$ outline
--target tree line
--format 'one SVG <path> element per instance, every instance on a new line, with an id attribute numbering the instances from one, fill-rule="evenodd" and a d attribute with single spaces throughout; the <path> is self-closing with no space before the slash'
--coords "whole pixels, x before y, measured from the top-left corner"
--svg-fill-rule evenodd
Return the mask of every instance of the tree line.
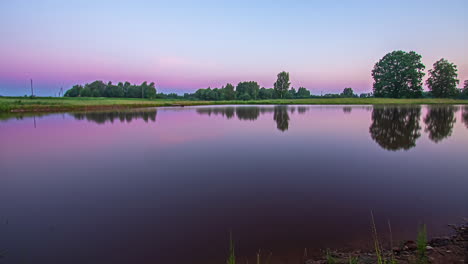
<path id="1" fill-rule="evenodd" d="M 81 85 L 75 85 L 64 94 L 65 97 L 95 97 L 138 98 L 156 98 L 156 92 L 155 83 L 153 82 L 150 83 L 144 82 L 140 85 L 135 85 L 128 82 L 124 83 L 120 82 L 116 85 L 112 84 L 112 82 L 108 82 L 107 84 L 102 81 L 95 81 L 89 84 Z"/>
<path id="2" fill-rule="evenodd" d="M 229 83 L 220 88 L 205 88 L 199 89 L 194 93 L 186 93 L 182 96 L 175 93 L 165 94 L 156 92 L 155 84 L 144 82 L 140 85 L 133 85 L 128 82 L 115 84 L 98 81 L 83 85 L 75 85 L 64 94 L 68 97 L 115 97 L 201 100 L 215 101 L 220 100 L 255 100 L 278 99 L 325 98 L 351 98 L 355 97 L 366 98 L 370 97 L 391 98 L 453 98 L 468 99 L 468 80 L 465 80 L 463 89 L 456 88 L 459 83 L 456 65 L 443 58 L 433 64 L 433 68 L 428 71 L 429 76 L 426 82 L 430 92 L 423 91 L 423 81 L 425 66 L 421 61 L 422 56 L 413 51 L 407 52 L 399 50 L 388 53 L 375 64 L 371 74 L 374 80 L 372 93 L 355 94 L 352 88 L 348 87 L 339 94 L 312 95 L 310 91 L 304 87 L 299 87 L 296 91 L 295 87 L 290 88 L 290 80 L 289 73 L 284 71 L 277 74 L 277 79 L 272 88 L 260 87 L 256 81 L 248 81 L 240 82 L 235 86 Z"/>

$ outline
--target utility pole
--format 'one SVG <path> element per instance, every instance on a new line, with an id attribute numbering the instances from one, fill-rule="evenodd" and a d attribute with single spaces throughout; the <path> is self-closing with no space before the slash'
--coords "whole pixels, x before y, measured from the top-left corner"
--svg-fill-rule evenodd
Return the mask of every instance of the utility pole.
<path id="1" fill-rule="evenodd" d="M 33 81 L 34 80 L 30 79 L 31 90 L 31 94 L 32 98 L 34 95 L 33 85 Z"/>

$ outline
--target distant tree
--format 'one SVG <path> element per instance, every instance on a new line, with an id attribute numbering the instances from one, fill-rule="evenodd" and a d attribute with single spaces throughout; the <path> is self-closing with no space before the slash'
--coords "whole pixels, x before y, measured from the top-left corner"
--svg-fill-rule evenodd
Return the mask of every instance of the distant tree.
<path id="1" fill-rule="evenodd" d="M 452 134 L 453 126 L 455 124 L 456 120 L 454 113 L 456 112 L 454 106 L 431 106 L 428 111 L 427 115 L 424 119 L 424 122 L 426 125 L 425 131 L 429 133 L 429 138 L 436 143 L 437 143 L 444 139 L 448 137 Z"/>
<path id="2" fill-rule="evenodd" d="M 465 80 L 464 82 L 464 86 L 462 90 L 462 95 L 466 98 L 468 98 L 468 80 Z"/>
<path id="3" fill-rule="evenodd" d="M 125 97 L 128 97 L 126 98 L 130 97 L 129 94 L 129 92 L 131 85 L 127 80 L 123 85 L 123 86 Z"/>
<path id="4" fill-rule="evenodd" d="M 275 98 L 275 93 L 274 89 L 270 88 L 267 89 L 263 87 L 259 90 L 259 99 L 271 99 Z"/>
<path id="5" fill-rule="evenodd" d="M 237 97 L 241 100 L 245 100 L 244 101 L 250 100 L 252 99 L 250 95 L 247 93 L 245 93 Z"/>
<path id="6" fill-rule="evenodd" d="M 294 87 L 292 88 L 287 92 L 290 94 L 289 98 L 296 98 L 297 94 L 297 93 Z"/>
<path id="7" fill-rule="evenodd" d="M 145 98 L 149 98 L 151 99 L 156 97 L 157 91 L 155 85 L 155 84 L 156 83 L 152 82 L 147 86 L 146 87 L 146 88 L 144 92 Z"/>
<path id="8" fill-rule="evenodd" d="M 421 111 L 420 107 L 374 107 L 372 114 L 372 123 L 369 129 L 370 134 L 373 140 L 377 142 L 381 147 L 387 150 L 395 151 L 403 149 L 403 150 L 407 150 L 416 146 L 416 140 L 421 136 L 420 132 L 421 128 L 419 124 Z"/>
<path id="9" fill-rule="evenodd" d="M 280 72 L 277 76 L 277 80 L 274 84 L 274 89 L 276 92 L 279 98 L 284 98 L 289 89 L 290 84 L 289 79 L 289 73 L 288 73 L 284 71 L 282 72 Z"/>
<path id="10" fill-rule="evenodd" d="M 80 96 L 81 92 L 83 88 L 81 85 L 74 85 L 71 89 L 67 90 L 64 95 L 66 97 L 76 97 Z"/>
<path id="11" fill-rule="evenodd" d="M 209 100 L 220 100 L 220 96 L 219 89 L 217 88 L 212 89 L 209 93 Z"/>
<path id="12" fill-rule="evenodd" d="M 249 81 L 247 82 L 241 82 L 237 85 L 236 90 L 236 92 L 237 96 L 238 96 L 246 98 L 247 97 L 243 95 L 247 94 L 249 97 L 249 99 L 257 99 L 258 97 L 259 91 L 260 89 L 258 83 L 254 81 Z M 242 100 L 245 100 L 243 99 L 239 98 Z"/>
<path id="13" fill-rule="evenodd" d="M 235 98 L 235 89 L 233 85 L 229 83 L 223 88 L 224 98 L 226 100 L 234 100 Z"/>
<path id="14" fill-rule="evenodd" d="M 433 64 L 433 69 L 429 70 L 429 77 L 426 82 L 434 97 L 441 98 L 454 97 L 457 93 L 457 86 L 459 82 L 457 78 L 457 66 L 442 58 L 438 61 Z"/>
<path id="15" fill-rule="evenodd" d="M 340 98 L 343 96 L 340 94 L 326 94 L 321 97 L 330 98 Z"/>
<path id="16" fill-rule="evenodd" d="M 115 85 L 113 85 L 110 81 L 107 85 L 105 95 L 106 93 L 106 97 L 124 97 L 124 93 L 123 86 Z"/>
<path id="17" fill-rule="evenodd" d="M 374 79 L 373 90 L 375 97 L 402 98 L 416 98 L 421 97 L 423 89 L 422 86 L 422 80 L 424 73 L 425 66 L 421 61 L 421 56 L 413 51 L 409 52 L 399 51 L 393 51 L 393 52 L 386 54 L 380 61 L 376 63 L 372 71 L 372 76 Z"/>
<path id="18" fill-rule="evenodd" d="M 299 87 L 297 93 L 297 98 L 306 98 L 310 97 L 310 91 L 303 87 Z"/>
<path id="19" fill-rule="evenodd" d="M 127 96 L 129 98 L 141 98 L 141 94 L 142 94 L 140 87 L 136 85 L 131 85 L 128 87 Z"/>
<path id="20" fill-rule="evenodd" d="M 351 88 L 344 88 L 344 89 L 341 95 L 343 97 L 353 97 L 355 96 L 354 93 L 353 89 Z"/>
<path id="21" fill-rule="evenodd" d="M 93 95 L 92 91 L 86 84 L 85 87 L 81 90 L 80 95 L 82 97 L 92 97 Z"/>
<path id="22" fill-rule="evenodd" d="M 165 96 L 167 99 L 179 99 L 180 97 L 178 94 L 174 93 L 170 93 Z"/>

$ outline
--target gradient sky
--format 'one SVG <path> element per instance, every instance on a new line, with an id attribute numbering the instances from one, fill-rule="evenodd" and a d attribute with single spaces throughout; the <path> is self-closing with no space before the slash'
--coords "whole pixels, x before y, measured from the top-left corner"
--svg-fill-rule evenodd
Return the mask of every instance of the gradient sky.
<path id="1" fill-rule="evenodd" d="M 0 8 L 0 95 L 22 95 L 30 93 L 29 79 L 33 78 L 37 95 L 53 95 L 63 86 L 66 90 L 74 84 L 82 84 L 96 80 L 141 82 L 154 81 L 159 91 L 181 93 L 207 87 L 219 87 L 228 82 L 235 84 L 245 80 L 256 80 L 261 86 L 272 87 L 278 72 L 285 70 L 290 72 L 293 87 L 304 86 L 316 94 L 341 91 L 345 87 L 353 87 L 356 92 L 370 92 L 372 87 L 371 70 L 376 61 L 392 50 L 413 50 L 421 54 L 428 70 L 436 60 L 443 57 L 458 65 L 460 81 L 468 78 L 468 0 L 384 1 L 243 1 L 154 1 L 136 0 L 132 1 L 102 0 L 63 1 L 43 0 L 1 0 Z"/>

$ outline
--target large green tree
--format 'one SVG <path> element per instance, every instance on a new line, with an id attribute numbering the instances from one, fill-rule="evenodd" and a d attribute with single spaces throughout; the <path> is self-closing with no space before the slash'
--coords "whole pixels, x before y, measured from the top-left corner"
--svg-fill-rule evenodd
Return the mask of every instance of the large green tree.
<path id="1" fill-rule="evenodd" d="M 439 97 L 443 98 L 452 97 L 457 94 L 457 86 L 459 82 L 457 78 L 457 66 L 443 58 L 433 64 L 433 69 L 429 70 L 429 77 L 426 82 L 434 97 Z"/>
<path id="2" fill-rule="evenodd" d="M 372 71 L 372 77 L 374 78 L 373 91 L 375 97 L 400 98 L 414 98 L 421 97 L 423 89 L 422 86 L 425 66 L 421 61 L 422 56 L 413 51 L 409 52 L 401 51 L 393 51 L 393 52 L 386 54 L 380 61 L 376 63 Z"/>
<path id="3" fill-rule="evenodd" d="M 277 76 L 277 80 L 274 84 L 274 89 L 277 94 L 279 98 L 284 98 L 288 92 L 290 84 L 289 79 L 289 73 L 284 71 L 282 72 L 280 72 Z"/>

